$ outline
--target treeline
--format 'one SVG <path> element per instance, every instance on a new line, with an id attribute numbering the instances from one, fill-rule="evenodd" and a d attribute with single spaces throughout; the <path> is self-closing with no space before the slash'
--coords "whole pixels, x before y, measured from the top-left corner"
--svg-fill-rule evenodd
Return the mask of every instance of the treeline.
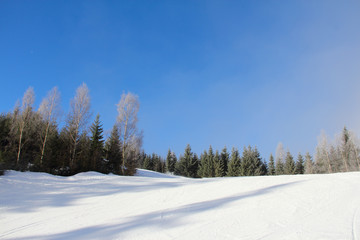
<path id="1" fill-rule="evenodd" d="M 221 152 L 213 150 L 210 146 L 208 151 L 204 151 L 200 156 L 192 152 L 190 145 L 187 145 L 184 152 L 178 159 L 175 153 L 169 150 L 165 160 L 156 154 L 148 155 L 142 153 L 141 157 L 140 166 L 145 169 L 166 173 L 196 178 L 201 177 L 249 176 L 274 175 L 314 174 L 356 171 L 360 171 L 360 158 L 359 154 L 360 148 L 359 141 L 354 133 L 344 127 L 343 131 L 335 140 L 333 144 L 330 144 L 328 138 L 323 131 L 320 135 L 316 149 L 315 161 L 308 151 L 304 156 L 300 152 L 296 158 L 289 151 L 285 151 L 281 142 L 277 147 L 275 157 L 271 154 L 268 161 L 262 159 L 257 148 L 249 146 L 244 148 L 241 154 L 236 148 L 233 147 L 230 154 L 225 146 Z"/>
<path id="2" fill-rule="evenodd" d="M 76 91 L 74 98 L 70 102 L 70 111 L 66 114 L 62 114 L 60 107 L 60 94 L 57 88 L 53 88 L 43 100 L 36 111 L 33 105 L 35 97 L 34 90 L 30 87 L 23 96 L 21 103 L 17 103 L 12 112 L 0 114 L 0 172 L 9 169 L 24 171 L 40 171 L 58 175 L 70 175 L 85 171 L 94 171 L 126 175 L 134 175 L 138 167 L 164 173 L 170 173 L 193 178 L 204 177 L 249 176 L 329 173 L 355 171 L 360 171 L 360 142 L 356 135 L 345 127 L 341 133 L 332 142 L 323 131 L 319 137 L 314 158 L 307 152 L 304 156 L 299 153 L 296 158 L 279 143 L 276 150 L 275 157 L 271 154 L 267 161 L 261 157 L 258 148 L 249 146 L 244 147 L 241 154 L 237 148 L 232 148 L 231 154 L 225 146 L 221 152 L 213 150 L 211 146 L 199 156 L 192 152 L 190 145 L 186 146 L 184 153 L 178 157 L 170 149 L 165 159 L 154 153 L 150 155 L 141 151 L 142 141 L 142 132 L 137 129 L 137 115 L 139 108 L 139 101 L 137 96 L 130 93 L 123 94 L 117 106 L 118 116 L 108 138 L 104 139 L 104 130 L 98 113 L 90 126 L 91 110 L 89 90 L 83 83 Z M 61 115 L 64 115 L 63 127 L 59 128 Z"/>
<path id="3" fill-rule="evenodd" d="M 129 93 L 123 94 L 117 106 L 118 115 L 109 137 L 105 140 L 99 113 L 89 128 L 89 123 L 91 116 L 90 96 L 88 87 L 83 83 L 76 91 L 74 98 L 70 101 L 70 110 L 65 116 L 63 127 L 59 130 L 59 120 L 62 114 L 60 107 L 60 94 L 57 88 L 53 88 L 43 100 L 36 111 L 34 107 L 35 94 L 33 88 L 28 88 L 23 97 L 21 103 L 17 103 L 13 111 L 8 113 L 0 114 L 0 171 L 10 169 L 24 171 L 40 171 L 58 175 L 70 175 L 85 171 L 96 171 L 104 173 L 111 173 L 126 175 L 134 175 L 138 163 L 142 141 L 142 133 L 137 128 L 137 115 L 139 108 L 138 96 Z"/>

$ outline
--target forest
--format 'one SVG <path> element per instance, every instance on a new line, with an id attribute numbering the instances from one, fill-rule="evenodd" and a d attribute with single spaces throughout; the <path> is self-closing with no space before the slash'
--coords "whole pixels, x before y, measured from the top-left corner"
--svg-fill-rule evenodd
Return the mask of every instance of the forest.
<path id="1" fill-rule="evenodd" d="M 308 152 L 303 155 L 299 152 L 296 158 L 279 143 L 276 150 L 275 157 L 272 153 L 267 161 L 261 157 L 259 150 L 255 147 L 250 146 L 244 147 L 242 153 L 234 146 L 230 152 L 225 146 L 221 151 L 215 150 L 211 146 L 199 156 L 191 151 L 191 146 L 187 145 L 183 153 L 178 156 L 169 149 L 166 159 L 155 153 L 149 154 L 142 151 L 143 132 L 138 129 L 137 124 L 138 120 L 137 116 L 140 106 L 138 96 L 131 93 L 123 94 L 117 106 L 118 116 L 108 138 L 104 140 L 104 130 L 98 113 L 89 127 L 91 115 L 91 106 L 88 86 L 84 83 L 77 88 L 74 98 L 70 102 L 70 108 L 60 129 L 59 118 L 63 115 L 60 104 L 60 93 L 57 87 L 51 89 L 41 103 L 37 111 L 34 107 L 35 94 L 33 88 L 29 87 L 23 96 L 22 101 L 17 103 L 12 111 L 0 114 L 0 174 L 7 170 L 30 171 L 39 171 L 57 175 L 67 176 L 86 171 L 97 171 L 103 173 L 112 173 L 122 175 L 134 175 L 137 167 L 160 172 L 195 178 L 205 177 L 246 176 L 275 175 L 310 174 L 360 171 L 359 140 L 353 131 L 349 131 L 345 126 L 342 132 L 332 141 L 323 131 L 319 137 L 314 157 Z"/>

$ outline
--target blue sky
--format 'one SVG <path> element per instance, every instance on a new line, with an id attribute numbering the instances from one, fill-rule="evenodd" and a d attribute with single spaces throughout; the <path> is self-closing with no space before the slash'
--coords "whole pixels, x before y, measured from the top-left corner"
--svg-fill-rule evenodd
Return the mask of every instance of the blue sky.
<path id="1" fill-rule="evenodd" d="M 99 112 L 105 129 L 110 130 L 117 116 L 116 105 L 123 92 L 133 92 L 140 97 L 139 128 L 144 130 L 144 150 L 149 153 L 155 152 L 165 156 L 169 147 L 180 155 L 188 142 L 196 153 L 200 153 L 211 145 L 220 150 L 225 146 L 242 148 L 246 145 L 256 145 L 265 159 L 274 152 L 279 141 L 295 155 L 299 152 L 313 152 L 322 129 L 332 136 L 346 126 L 360 134 L 360 1 L 319 1 L 145 1 L 20 1 L 0 0 L 0 79 L 1 83 L 0 112 L 10 111 L 29 86 L 33 86 L 36 94 L 36 107 L 52 87 L 58 86 L 62 96 L 62 109 L 66 112 L 77 87 L 84 81 L 89 87 L 92 101 L 93 120 Z"/>

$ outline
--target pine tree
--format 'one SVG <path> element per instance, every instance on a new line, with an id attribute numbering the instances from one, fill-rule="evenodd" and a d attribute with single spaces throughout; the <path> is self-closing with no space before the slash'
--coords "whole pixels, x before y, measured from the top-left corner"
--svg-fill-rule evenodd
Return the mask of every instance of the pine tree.
<path id="1" fill-rule="evenodd" d="M 227 150 L 226 146 L 225 146 L 222 151 L 220 155 L 220 159 L 222 168 L 221 171 L 221 175 L 222 177 L 226 176 L 228 170 L 229 154 L 227 151 Z"/>
<path id="2" fill-rule="evenodd" d="M 116 174 L 120 174 L 120 170 L 121 158 L 122 154 L 121 153 L 121 149 L 120 136 L 118 126 L 114 125 L 110 134 L 110 136 L 107 140 L 105 146 L 106 159 L 108 160 L 108 171 L 113 173 Z"/>
<path id="3" fill-rule="evenodd" d="M 204 152 L 201 156 L 200 164 L 198 174 L 201 177 L 206 177 L 206 178 L 215 176 L 214 169 L 214 155 L 213 150 L 211 144 L 207 153 L 205 150 Z"/>
<path id="4" fill-rule="evenodd" d="M 295 173 L 295 163 L 293 157 L 289 151 L 286 153 L 284 169 L 284 174 L 289 175 L 291 175 Z"/>
<path id="5" fill-rule="evenodd" d="M 174 172 L 175 168 L 176 160 L 174 158 L 175 154 L 171 152 L 170 148 L 168 151 L 168 153 L 166 159 L 166 171 L 172 173 Z"/>
<path id="6" fill-rule="evenodd" d="M 238 150 L 236 148 L 232 148 L 231 158 L 228 165 L 228 171 L 227 175 L 230 176 L 234 177 L 236 176 L 240 176 L 241 159 Z"/>
<path id="7" fill-rule="evenodd" d="M 202 155 L 201 153 L 200 159 L 200 163 L 198 172 L 198 176 L 203 177 L 205 177 L 206 172 L 205 167 L 207 163 L 206 164 L 207 160 L 207 154 L 206 149 Z"/>
<path id="8" fill-rule="evenodd" d="M 272 154 L 271 153 L 269 161 L 269 165 L 267 166 L 269 166 L 268 173 L 270 175 L 275 175 L 275 167 L 274 158 Z"/>
<path id="9" fill-rule="evenodd" d="M 266 163 L 263 161 L 258 150 L 256 146 L 255 147 L 253 151 L 253 156 L 255 168 L 255 174 L 253 175 L 257 176 L 266 175 L 268 170 L 267 167 Z"/>
<path id="10" fill-rule="evenodd" d="M 296 164 L 296 167 L 295 174 L 304 174 L 304 160 L 302 154 L 301 156 L 301 152 L 300 154 L 299 152 Z"/>
<path id="11" fill-rule="evenodd" d="M 199 161 L 198 162 L 198 158 L 191 150 L 189 143 L 185 149 L 185 151 L 184 156 L 180 158 L 180 160 L 177 165 L 177 172 L 181 175 L 188 177 L 197 177 Z"/>
<path id="12" fill-rule="evenodd" d="M 216 150 L 216 151 L 213 162 L 214 162 L 214 171 L 215 177 L 222 177 L 222 175 L 224 167 L 222 164 L 218 150 Z"/>
<path id="13" fill-rule="evenodd" d="M 215 176 L 214 169 L 214 155 L 213 150 L 211 144 L 210 146 L 207 155 L 207 156 L 204 168 L 204 177 L 213 177 Z"/>
<path id="14" fill-rule="evenodd" d="M 91 140 L 90 149 L 91 165 L 91 169 L 97 171 L 101 171 L 103 158 L 104 156 L 104 149 L 103 130 L 102 125 L 100 121 L 100 116 L 98 113 L 94 122 L 90 127 L 91 135 L 90 142 Z"/>
<path id="15" fill-rule="evenodd" d="M 152 170 L 154 170 L 154 166 L 153 159 L 151 156 L 147 155 L 146 155 L 143 165 L 143 169 Z"/>
<path id="16" fill-rule="evenodd" d="M 254 176 L 255 169 L 252 156 L 252 150 L 250 146 L 246 147 L 248 148 L 244 147 L 244 148 L 242 156 L 241 167 L 241 175 L 244 176 Z"/>

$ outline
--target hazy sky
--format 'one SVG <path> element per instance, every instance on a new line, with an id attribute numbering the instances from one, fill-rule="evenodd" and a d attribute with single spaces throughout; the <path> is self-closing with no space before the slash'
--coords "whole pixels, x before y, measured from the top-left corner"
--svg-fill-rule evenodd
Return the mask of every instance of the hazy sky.
<path id="1" fill-rule="evenodd" d="M 332 136 L 345 126 L 360 134 L 360 1 L 337 0 L 259 1 L 104 1 L 24 1 L 0 0 L 0 79 L 1 83 L 0 112 L 10 111 L 29 86 L 33 86 L 36 94 L 36 108 L 51 87 L 58 86 L 62 96 L 62 105 L 66 112 L 78 86 L 84 81 L 89 87 L 92 101 L 93 120 L 99 112 L 105 129 L 110 130 L 116 119 L 116 104 L 120 99 L 122 93 L 130 91 L 138 95 L 141 102 L 138 127 L 144 130 L 144 150 L 149 153 L 155 152 L 165 156 L 169 147 L 180 155 L 188 142 L 196 153 L 200 153 L 211 145 L 220 150 L 225 146 L 242 148 L 246 145 L 256 145 L 264 158 L 268 159 L 270 152 L 274 153 L 280 140 L 295 156 L 299 152 L 313 152 L 322 129 Z"/>

